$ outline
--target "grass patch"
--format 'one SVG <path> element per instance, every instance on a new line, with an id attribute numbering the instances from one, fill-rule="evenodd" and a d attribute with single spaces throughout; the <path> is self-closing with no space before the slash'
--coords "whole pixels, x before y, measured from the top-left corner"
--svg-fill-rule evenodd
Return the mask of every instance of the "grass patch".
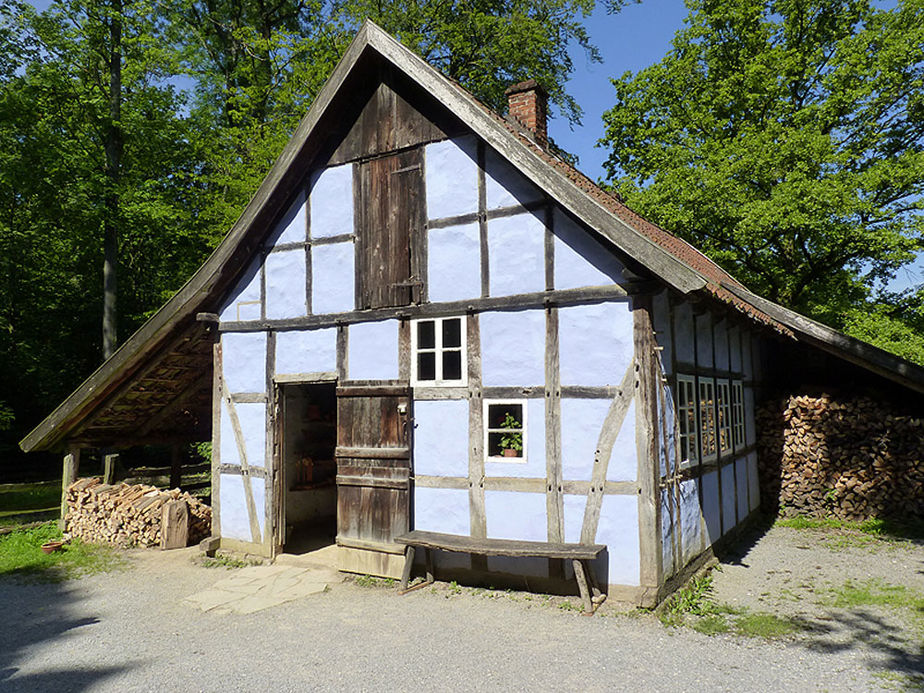
<path id="1" fill-rule="evenodd" d="M 716 614 L 708 614 L 694 621 L 690 626 L 696 631 L 706 635 L 716 635 L 729 632 L 730 628 L 727 618 L 722 614 L 714 613 Z"/>
<path id="2" fill-rule="evenodd" d="M 919 520 L 909 521 L 903 521 L 875 518 L 859 522 L 842 520 L 835 518 L 813 518 L 801 516 L 776 518 L 775 526 L 804 530 L 836 529 L 856 532 L 887 541 L 915 541 L 924 540 L 924 521 Z"/>
<path id="3" fill-rule="evenodd" d="M 762 612 L 744 612 L 734 619 L 734 629 L 736 633 L 749 637 L 757 637 L 768 639 L 780 638 L 794 633 L 801 630 L 801 626 L 789 618 L 780 617 L 770 613 Z"/>
<path id="4" fill-rule="evenodd" d="M 715 606 L 711 598 L 713 584 L 712 575 L 704 574 L 693 577 L 688 584 L 673 594 L 658 610 L 658 617 L 665 626 L 681 626 L 687 616 L 706 616 L 715 612 Z"/>
<path id="5" fill-rule="evenodd" d="M 919 618 L 924 617 L 924 596 L 902 585 L 891 585 L 876 578 L 861 582 L 855 582 L 848 579 L 842 586 L 834 588 L 830 591 L 829 605 L 840 608 L 855 608 L 865 606 L 874 606 L 898 609 L 907 609 L 913 611 Z"/>
<path id="6" fill-rule="evenodd" d="M 878 679 L 882 687 L 890 690 L 903 691 L 919 691 L 924 690 L 924 675 L 887 670 L 876 672 L 872 674 L 874 678 Z"/>
<path id="7" fill-rule="evenodd" d="M 39 548 L 43 543 L 61 539 L 61 533 L 54 521 L 35 528 L 18 530 L 0 537 L 0 576 L 23 577 L 41 581 L 58 581 L 78 577 L 86 574 L 102 572 L 118 568 L 122 563 L 121 554 L 111 547 L 84 543 L 75 539 L 56 553 L 46 554 Z"/>
<path id="8" fill-rule="evenodd" d="M 0 485 L 0 523 L 7 517 L 23 514 L 23 512 L 59 509 L 61 501 L 61 481 L 44 482 Z"/>
<path id="9" fill-rule="evenodd" d="M 229 570 L 234 569 L 238 569 L 262 564 L 263 561 L 243 559 L 228 555 L 217 555 L 213 557 L 204 556 L 197 558 L 195 562 L 202 567 L 207 568 L 223 568 Z"/>
<path id="10" fill-rule="evenodd" d="M 359 575 L 354 579 L 355 584 L 361 587 L 371 588 L 380 587 L 393 588 L 398 582 L 392 578 L 381 578 L 370 575 Z"/>

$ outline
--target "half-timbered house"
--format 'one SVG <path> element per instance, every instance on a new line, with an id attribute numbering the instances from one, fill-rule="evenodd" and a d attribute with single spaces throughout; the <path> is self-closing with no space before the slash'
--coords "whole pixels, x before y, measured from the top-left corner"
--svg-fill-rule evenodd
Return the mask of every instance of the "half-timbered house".
<path id="1" fill-rule="evenodd" d="M 306 546 L 337 543 L 343 571 L 398 576 L 406 548 L 394 540 L 412 530 L 488 542 L 501 540 L 552 547 L 547 554 L 438 552 L 433 569 L 439 575 L 544 588 L 573 576 L 560 547 L 599 546 L 589 570 L 618 597 L 652 604 L 759 507 L 754 406 L 763 374 L 786 369 L 775 356 L 807 350 L 901 389 L 924 392 L 922 370 L 759 298 L 688 244 L 643 220 L 556 155 L 546 139 L 544 94 L 538 85 L 526 82 L 511 89 L 511 116 L 499 117 L 372 24 L 364 25 L 269 175 L 225 240 L 192 279 L 94 375 L 23 441 L 24 450 L 66 449 L 70 466 L 81 449 L 211 438 L 213 533 L 223 547 L 271 557 Z"/>

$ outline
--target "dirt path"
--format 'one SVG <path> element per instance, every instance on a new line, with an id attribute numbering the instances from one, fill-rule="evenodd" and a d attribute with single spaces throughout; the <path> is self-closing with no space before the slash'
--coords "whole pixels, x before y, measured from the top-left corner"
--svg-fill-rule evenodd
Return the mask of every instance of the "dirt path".
<path id="1" fill-rule="evenodd" d="M 915 685 L 914 674 L 924 669 L 920 623 L 909 609 L 890 606 L 841 608 L 822 604 L 822 586 L 879 576 L 885 585 L 907 580 L 907 589 L 924 595 L 924 550 L 919 545 L 826 547 L 828 539 L 802 531 L 773 529 L 715 575 L 714 602 L 799 616 L 813 627 L 773 641 L 731 634 L 708 636 L 685 627 L 667 629 L 653 614 L 623 614 L 612 604 L 592 619 L 576 613 L 577 600 L 468 589 L 442 583 L 399 598 L 391 588 L 363 587 L 353 581 L 334 585 L 329 591 L 252 614 L 200 613 L 183 604 L 183 599 L 234 573 L 193 565 L 191 551 L 133 553 L 127 570 L 55 585 L 19 584 L 0 579 L 0 612 L 5 616 L 0 635 L 0 689 L 7 691 L 152 690 L 167 687 L 177 690 L 499 690 L 627 690 L 842 691 L 892 690 Z"/>

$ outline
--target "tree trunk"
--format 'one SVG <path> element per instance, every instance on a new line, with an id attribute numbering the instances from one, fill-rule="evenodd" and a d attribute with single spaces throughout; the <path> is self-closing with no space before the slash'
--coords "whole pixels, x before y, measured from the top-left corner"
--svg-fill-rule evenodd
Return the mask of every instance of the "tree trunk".
<path id="1" fill-rule="evenodd" d="M 117 289 L 119 202 L 118 188 L 123 152 L 123 137 L 120 119 L 122 92 L 121 80 L 122 62 L 121 52 L 123 0 L 112 0 L 112 11 L 109 21 L 109 122 L 106 128 L 105 146 L 107 185 L 104 214 L 103 314 L 102 330 L 104 359 L 108 359 L 116 349 L 117 339 Z"/>

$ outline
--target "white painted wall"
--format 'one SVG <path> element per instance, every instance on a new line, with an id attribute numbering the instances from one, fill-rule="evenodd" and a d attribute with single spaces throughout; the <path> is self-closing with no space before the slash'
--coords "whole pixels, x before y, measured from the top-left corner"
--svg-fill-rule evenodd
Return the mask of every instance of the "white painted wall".
<path id="1" fill-rule="evenodd" d="M 447 302 L 482 297 L 481 281 L 480 238 L 478 224 L 472 224 L 432 229 L 428 233 L 428 297 L 431 302 Z"/>
<path id="2" fill-rule="evenodd" d="M 322 372 L 336 372 L 336 327 L 311 330 L 295 330 L 276 333 L 276 350 L 275 365 L 277 374 L 288 374 Z"/>
<path id="3" fill-rule="evenodd" d="M 554 288 L 559 289 L 568 289 L 592 286 L 612 285 L 624 280 L 624 266 L 604 245 L 596 240 L 588 230 L 576 223 L 560 209 L 556 208 L 553 217 L 554 249 Z"/>
<path id="4" fill-rule="evenodd" d="M 221 335 L 223 377 L 226 393 L 266 393 L 266 335 L 262 332 L 251 333 L 225 333 Z"/>
<path id="5" fill-rule="evenodd" d="M 465 399 L 414 402 L 414 436 L 413 441 L 414 475 L 457 477 L 468 477 L 469 419 L 469 402 Z"/>
<path id="6" fill-rule="evenodd" d="M 325 314 L 351 311 L 355 309 L 355 280 L 354 275 L 355 253 L 353 241 L 311 246 L 312 283 L 311 311 L 315 314 Z"/>
<path id="7" fill-rule="evenodd" d="M 489 268 L 489 292 L 491 296 L 503 296 L 539 292 L 545 291 L 544 224 L 542 217 L 532 213 L 526 213 L 489 220 L 487 224 Z"/>
<path id="8" fill-rule="evenodd" d="M 307 315 L 306 253 L 303 248 L 270 253 L 265 259 L 266 287 L 266 319 L 281 319 L 301 317 Z"/>
<path id="9" fill-rule="evenodd" d="M 354 324 L 349 326 L 348 339 L 349 355 L 348 364 L 348 377 L 353 380 L 393 380 L 399 377 L 398 358 L 398 335 L 399 323 L 396 319 L 387 321 Z"/>
<path id="10" fill-rule="evenodd" d="M 465 136 L 430 144 L 425 147 L 425 176 L 427 215 L 428 219 L 437 219 L 478 212 L 478 187 L 477 148 L 474 136 Z"/>
<path id="11" fill-rule="evenodd" d="M 312 239 L 330 237 L 354 232 L 353 171 L 352 163 L 323 169 L 313 173 L 309 197 L 310 205 L 309 234 Z"/>
<path id="12" fill-rule="evenodd" d="M 633 327 L 633 318 L 627 302 L 609 302 L 597 304 L 563 307 L 559 311 L 560 368 L 562 385 L 611 386 L 619 385 L 634 356 Z"/>
<path id="13" fill-rule="evenodd" d="M 545 314 L 543 310 L 488 312 L 480 314 L 481 351 L 482 355 L 482 378 L 484 386 L 543 386 L 545 382 Z"/>

